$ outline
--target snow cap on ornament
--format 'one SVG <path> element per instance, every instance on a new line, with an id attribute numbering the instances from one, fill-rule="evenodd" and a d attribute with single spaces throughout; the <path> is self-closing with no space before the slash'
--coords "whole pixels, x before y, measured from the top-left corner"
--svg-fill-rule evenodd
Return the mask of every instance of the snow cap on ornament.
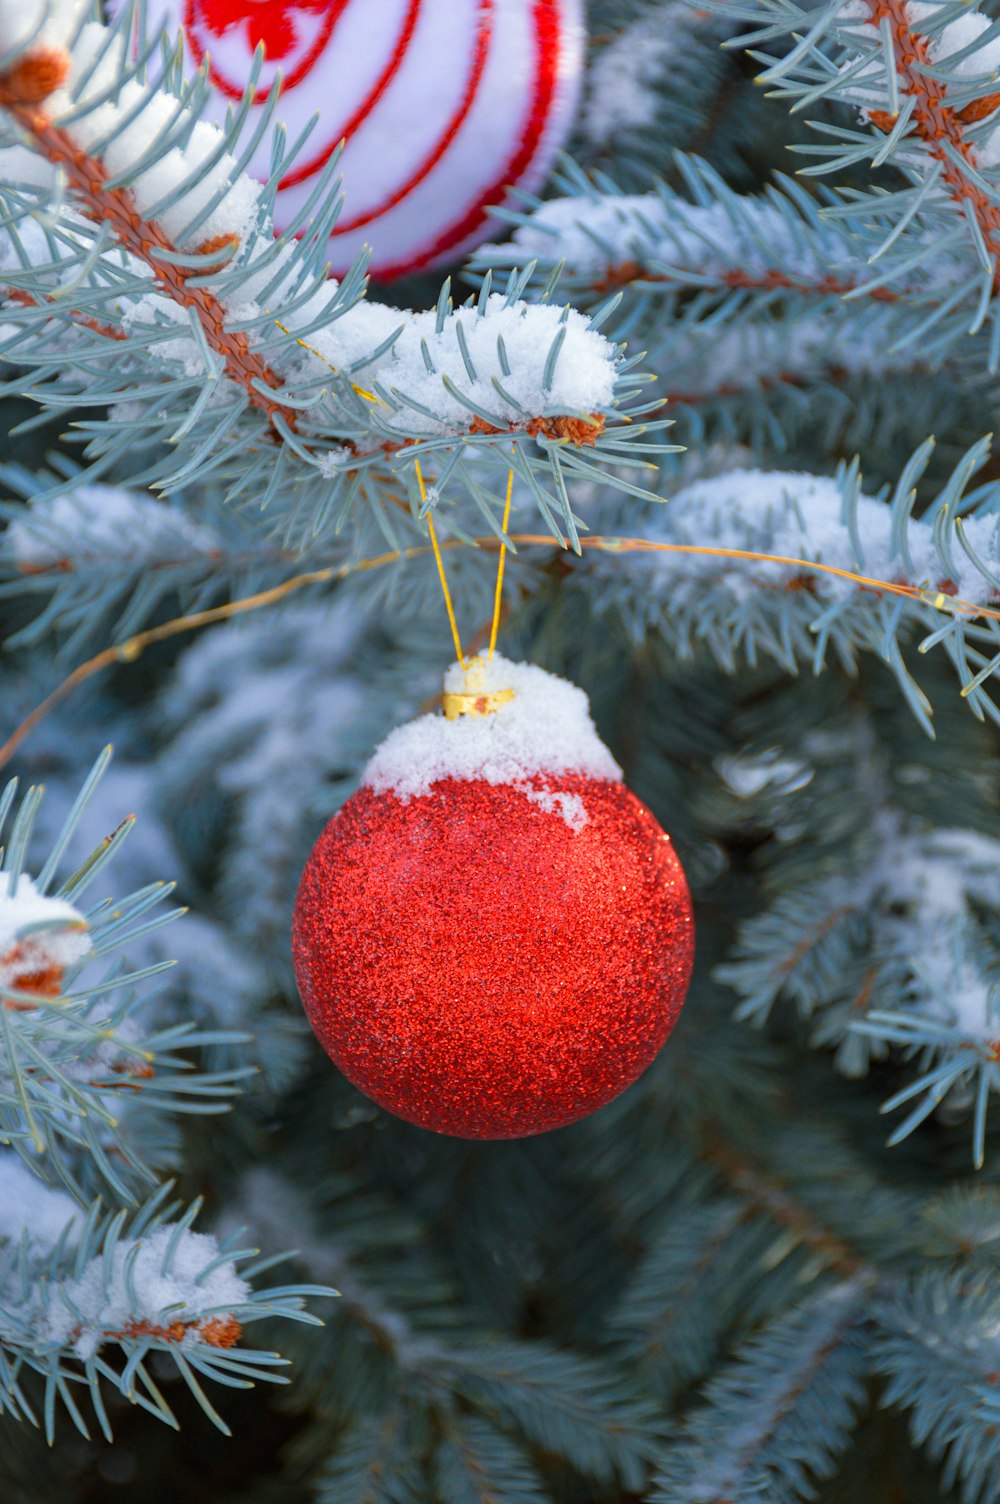
<path id="1" fill-rule="evenodd" d="M 316 1036 L 344 1074 L 371 1098 L 398 1116 L 435 1131 L 470 1138 L 515 1138 L 567 1125 L 613 1099 L 647 1068 L 669 1035 L 684 1000 L 693 960 L 693 918 L 686 880 L 668 835 L 621 781 L 620 769 L 597 735 L 584 691 L 534 666 L 496 658 L 453 667 L 445 677 L 444 714 L 425 715 L 389 734 L 366 767 L 360 789 L 328 823 L 306 865 L 294 910 L 293 951 L 300 992 Z"/>
<path id="2" fill-rule="evenodd" d="M 82 959 L 92 947 L 84 916 L 68 901 L 40 893 L 29 876 L 22 874 L 16 880 L 11 872 L 0 871 L 0 989 L 27 993 L 43 997 L 53 997 L 59 995 L 64 971 Z M 26 1005 L 9 998 L 1 998 L 0 1006 L 15 1007 Z"/>
<path id="3" fill-rule="evenodd" d="M 242 96 L 258 44 L 266 54 L 250 117 L 263 107 L 280 75 L 281 93 L 277 114 L 294 141 L 318 111 L 319 120 L 279 188 L 275 215 L 279 230 L 308 199 L 317 178 L 341 142 L 346 142 L 340 164 L 346 205 L 329 243 L 333 270 L 341 275 L 365 244 L 373 249 L 372 271 L 384 280 L 456 259 L 488 234 L 490 208 L 502 202 L 510 188 L 532 189 L 542 182 L 569 129 L 578 93 L 584 38 L 582 0 L 366 0 L 148 0 L 149 21 L 182 30 L 188 75 L 205 63 L 212 92 L 206 118 L 222 124 L 228 107 Z M 250 161 L 249 171 L 263 181 L 270 168 L 270 141 L 265 138 Z"/>
<path id="4" fill-rule="evenodd" d="M 490 660 L 474 657 L 465 668 L 456 662 L 444 675 L 443 714 L 427 714 L 392 731 L 363 770 L 362 783 L 378 793 L 392 792 L 401 802 L 425 794 L 444 779 L 481 780 L 493 786 L 507 786 L 544 809 L 548 803 L 578 830 L 588 821 L 582 799 L 558 790 L 559 779 L 572 774 L 598 781 L 621 780 L 621 769 L 597 734 L 584 690 L 529 663 L 513 663 L 499 655 Z"/>

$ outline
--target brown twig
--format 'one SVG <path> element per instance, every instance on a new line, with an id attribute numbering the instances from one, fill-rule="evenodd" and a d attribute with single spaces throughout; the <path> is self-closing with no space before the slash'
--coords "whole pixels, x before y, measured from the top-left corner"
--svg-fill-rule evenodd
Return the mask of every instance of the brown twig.
<path id="1" fill-rule="evenodd" d="M 504 427 L 496 426 L 475 415 L 467 430 L 474 435 L 489 435 L 525 433 L 534 438 L 544 437 L 556 441 L 567 441 L 579 447 L 596 444 L 596 440 L 604 430 L 606 421 L 602 414 L 595 413 L 586 419 L 568 416 L 550 417 L 535 417 L 521 423 L 511 423 Z"/>
<path id="2" fill-rule="evenodd" d="M 734 289 L 754 291 L 786 290 L 814 296 L 843 296 L 849 293 L 862 292 L 874 301 L 895 302 L 902 296 L 899 292 L 882 286 L 870 286 L 842 281 L 830 275 L 814 281 L 795 278 L 776 270 L 754 275 L 738 269 L 718 274 L 718 284 Z M 639 262 L 632 260 L 608 266 L 600 280 L 592 284 L 590 290 L 595 293 L 606 293 L 636 282 L 660 285 L 688 286 L 683 281 L 669 275 L 647 271 Z"/>
<path id="3" fill-rule="evenodd" d="M 973 106 L 996 107 L 998 101 L 995 95 L 957 112 L 948 104 L 946 86 L 923 70 L 933 68 L 929 39 L 911 28 L 905 0 L 864 0 L 873 23 L 877 28 L 884 19 L 890 22 L 895 45 L 896 61 L 902 90 L 916 101 L 911 119 L 913 130 L 941 166 L 942 176 L 956 202 L 970 205 L 986 246 L 991 253 L 997 250 L 996 239 L 1000 234 L 1000 206 L 991 200 L 964 172 L 951 153 L 955 153 L 974 170 L 973 147 L 966 138 L 965 126 L 981 116 Z M 895 117 L 876 111 L 869 113 L 880 129 L 895 125 Z M 1000 271 L 994 272 L 994 290 L 1000 289 Z"/>
<path id="4" fill-rule="evenodd" d="M 130 1321 L 122 1329 L 108 1330 L 103 1335 L 108 1339 L 120 1340 L 148 1338 L 174 1344 L 180 1344 L 190 1331 L 209 1346 L 225 1349 L 235 1346 L 242 1334 L 242 1327 L 235 1317 L 227 1316 L 200 1321 L 186 1322 L 177 1319 L 167 1327 L 145 1319 Z"/>
<path id="5" fill-rule="evenodd" d="M 790 953 L 782 962 L 780 968 L 781 973 L 786 976 L 794 970 L 804 958 L 819 945 L 820 941 L 830 933 L 840 921 L 855 912 L 857 905 L 844 904 L 833 908 L 816 923 L 803 938 L 798 941 Z"/>
<path id="6" fill-rule="evenodd" d="M 297 575 L 272 588 L 200 612 L 170 620 L 109 647 L 79 666 L 28 716 L 0 748 L 0 768 L 5 765 L 33 728 L 76 687 L 107 666 L 135 661 L 148 645 L 276 603 L 302 587 L 344 579 L 351 575 L 418 558 L 434 551 L 429 544 L 393 550 L 353 563 L 325 567 Z M 847 580 L 867 591 L 897 595 L 942 610 L 947 602 L 950 612 L 970 617 L 1000 620 L 1000 609 L 963 600 L 955 595 L 952 581 L 942 581 L 933 592 L 904 581 L 887 581 L 823 563 L 795 557 L 732 548 L 661 542 L 638 538 L 593 535 L 579 540 L 581 548 L 616 554 L 634 552 L 686 554 L 790 566 L 806 572 L 816 572 Z M 503 545 L 493 534 L 469 539 L 448 539 L 441 542 L 441 549 L 469 547 L 495 552 Z M 527 546 L 566 547 L 565 541 L 548 534 L 510 534 L 512 544 Z"/>

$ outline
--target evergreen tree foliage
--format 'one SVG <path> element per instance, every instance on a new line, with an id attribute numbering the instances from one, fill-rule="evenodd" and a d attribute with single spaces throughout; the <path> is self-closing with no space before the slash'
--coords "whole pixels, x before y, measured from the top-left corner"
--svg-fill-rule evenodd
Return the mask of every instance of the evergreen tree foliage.
<path id="1" fill-rule="evenodd" d="M 203 120 L 207 87 L 133 2 L 109 17 L 91 0 L 0 0 L 0 633 L 0 1499 L 5 1504 L 206 1501 L 221 1504 L 798 1504 L 1000 1504 L 1000 833 L 996 675 L 1000 665 L 1000 477 L 990 439 L 1000 390 L 1000 22 L 977 0 L 591 0 L 585 86 L 570 149 L 544 191 L 498 210 L 494 235 L 444 281 L 370 288 L 362 259 L 339 283 L 327 276 L 326 245 L 340 206 L 335 159 L 291 226 L 273 232 L 275 187 L 304 143 L 285 139 L 279 100 L 250 111 L 260 57 L 223 130 Z M 534 1140 L 476 1144 L 434 1136 L 386 1115 L 338 1075 L 307 1030 L 295 992 L 287 935 L 297 878 L 314 840 L 388 730 L 432 703 L 452 652 L 428 533 L 440 537 L 466 642 L 488 633 L 498 553 L 507 558 L 502 648 L 582 684 L 629 785 L 671 832 L 692 884 L 698 927 L 697 971 L 679 1026 L 647 1075 L 593 1118 Z M 268 184 L 243 171 L 263 139 L 273 140 Z"/>

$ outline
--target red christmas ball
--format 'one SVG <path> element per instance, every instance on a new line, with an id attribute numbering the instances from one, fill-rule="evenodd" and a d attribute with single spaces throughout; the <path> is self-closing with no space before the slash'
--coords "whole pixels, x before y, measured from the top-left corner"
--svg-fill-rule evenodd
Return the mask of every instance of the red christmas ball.
<path id="1" fill-rule="evenodd" d="M 523 761 L 514 781 L 501 781 L 506 766 L 496 761 L 505 726 L 461 727 L 436 718 L 440 736 L 465 737 L 456 766 L 476 765 L 466 754 L 476 738 L 491 749 L 482 777 L 438 777 L 422 792 L 363 786 L 336 814 L 317 841 L 304 872 L 294 908 L 293 951 L 299 988 L 313 1029 L 335 1063 L 364 1093 L 391 1112 L 426 1129 L 467 1138 L 515 1138 L 565 1126 L 612 1100 L 647 1068 L 668 1037 L 683 1003 L 694 956 L 693 914 L 687 883 L 670 839 L 644 805 L 613 777 L 570 771 L 527 772 Z M 533 668 L 527 672 L 581 697 L 581 692 Z"/>

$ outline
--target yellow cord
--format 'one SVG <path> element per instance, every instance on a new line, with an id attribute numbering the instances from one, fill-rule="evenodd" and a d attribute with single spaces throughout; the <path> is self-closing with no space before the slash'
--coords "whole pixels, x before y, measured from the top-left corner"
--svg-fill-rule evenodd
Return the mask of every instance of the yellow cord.
<path id="1" fill-rule="evenodd" d="M 461 641 L 451 596 L 447 582 L 442 556 L 435 530 L 432 514 L 427 512 L 427 520 L 430 539 L 436 563 L 458 662 L 464 670 L 467 666 L 461 645 Z M 419 460 L 415 458 L 414 463 L 422 505 L 426 508 L 427 500 L 426 489 Z"/>
<path id="2" fill-rule="evenodd" d="M 273 322 L 281 330 L 295 339 L 295 343 L 306 350 L 324 363 L 332 371 L 336 374 L 340 374 L 335 366 L 315 348 L 302 339 L 295 336 L 293 332 L 276 317 Z M 379 400 L 375 395 L 352 381 L 351 386 L 356 393 L 373 404 L 380 405 Z M 268 314 L 270 310 L 265 310 Z"/>
<path id="3" fill-rule="evenodd" d="M 427 519 L 430 538 L 434 553 L 458 660 L 464 670 L 467 666 L 461 647 L 460 636 L 431 513 L 427 512 Z M 507 550 L 505 546 L 500 549 L 487 662 L 494 656 L 499 629 L 506 554 Z M 276 317 L 274 321 L 278 328 L 295 339 L 295 343 L 317 357 L 336 374 L 338 369 L 310 344 L 298 337 Z M 502 530 L 506 535 L 508 529 L 511 509 L 514 471 L 512 466 L 508 474 Z M 352 389 L 369 402 L 379 405 L 379 400 L 374 394 L 351 381 Z M 426 493 L 419 461 L 414 461 L 422 502 L 426 506 Z"/>
<path id="4" fill-rule="evenodd" d="M 487 661 L 491 660 L 494 654 L 498 635 L 501 612 L 504 571 L 507 548 L 502 542 L 499 555 L 493 615 Z M 508 473 L 507 485 L 502 527 L 503 534 L 507 534 L 510 517 L 514 471 L 512 466 Z"/>
<path id="5" fill-rule="evenodd" d="M 426 544 L 388 552 L 347 564 L 333 565 L 294 576 L 269 589 L 229 601 L 217 607 L 167 621 L 105 649 L 74 669 L 27 717 L 0 748 L 0 768 L 6 764 L 28 735 L 73 689 L 104 668 L 114 664 L 135 661 L 148 646 L 183 633 L 274 604 L 303 587 L 342 580 L 358 572 L 372 570 L 425 556 Z M 959 617 L 1000 621 L 1000 609 L 954 597 L 923 587 L 871 577 L 812 560 L 730 548 L 657 542 L 638 538 L 591 535 L 580 539 L 581 548 L 619 554 L 638 552 L 689 554 L 779 564 L 843 578 L 872 591 L 898 596 Z M 498 546 L 493 534 L 484 537 L 445 540 L 444 549 L 471 547 L 486 549 Z M 560 543 L 553 535 L 513 534 L 511 540 L 515 545 L 553 547 Z M 69 567 L 60 559 L 47 568 Z"/>
<path id="6" fill-rule="evenodd" d="M 456 618 L 434 525 L 432 514 L 427 512 L 428 528 L 458 660 L 464 670 L 467 666 L 463 652 Z M 506 547 L 502 547 L 499 556 L 493 615 L 487 661 L 491 660 L 494 654 L 499 630 L 506 551 Z M 283 332 L 295 339 L 295 343 L 315 356 L 337 374 L 337 368 L 310 344 L 298 337 L 276 317 L 273 322 Z M 514 472 L 511 466 L 508 475 L 502 530 L 507 533 L 510 517 Z M 415 460 L 415 467 L 422 503 L 426 507 L 426 491 L 419 460 Z M 373 394 L 351 381 L 352 389 L 369 402 L 379 404 L 379 399 Z"/>

